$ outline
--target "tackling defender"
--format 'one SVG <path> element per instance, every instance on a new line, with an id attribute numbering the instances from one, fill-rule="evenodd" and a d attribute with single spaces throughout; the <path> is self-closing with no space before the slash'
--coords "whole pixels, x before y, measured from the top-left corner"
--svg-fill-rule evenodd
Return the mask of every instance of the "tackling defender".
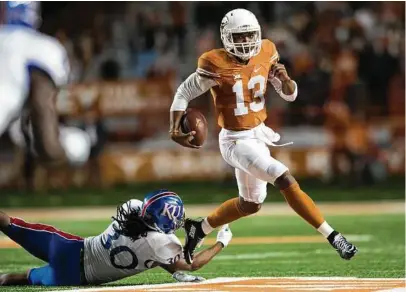
<path id="1" fill-rule="evenodd" d="M 36 257 L 48 263 L 42 267 L 31 269 L 25 273 L 0 275 L 0 285 L 36 285 L 51 286 L 92 285 L 110 282 L 134 275 L 155 267 L 160 266 L 173 275 L 174 280 L 184 282 L 200 282 L 203 278 L 183 273 L 179 271 L 196 271 L 206 264 L 226 246 L 233 236 L 228 226 L 223 226 L 217 236 L 217 243 L 197 254 L 193 264 L 187 264 L 183 258 L 182 246 L 179 240 L 173 233 L 183 225 L 185 214 L 183 203 L 180 197 L 176 194 L 167 190 L 158 190 L 145 196 L 143 202 L 133 199 L 117 208 L 117 215 L 105 231 L 98 236 L 85 238 L 69 234 L 47 225 L 29 223 L 17 218 L 12 217 L 0 212 L 0 229 L 10 238 Z"/>
<path id="2" fill-rule="evenodd" d="M 269 182 L 279 190 L 293 210 L 322 234 L 344 259 L 351 259 L 358 249 L 329 225 L 311 198 L 303 191 L 286 166 L 271 156 L 268 146 L 284 146 L 274 144 L 280 140 L 279 134 L 263 124 L 267 116 L 264 95 L 269 82 L 284 100 L 292 102 L 296 99 L 298 90 L 296 82 L 290 78 L 283 64 L 278 63 L 279 56 L 274 43 L 267 39 L 261 40 L 261 28 L 254 14 L 244 9 L 236 9 L 227 13 L 221 22 L 220 33 L 224 49 L 216 49 L 205 53 L 199 58 L 197 71 L 192 74 L 179 86 L 170 110 L 170 133 L 172 140 L 185 147 L 200 148 L 190 143 L 195 132 L 183 133 L 180 128 L 180 120 L 190 101 L 199 96 L 210 89 L 214 100 L 219 125 L 222 129 L 219 135 L 219 145 L 222 156 L 227 163 L 234 167 L 239 191 L 239 198 L 230 199 L 221 205 L 202 221 L 186 220 L 185 227 L 187 234 L 184 250 L 187 263 L 193 262 L 193 253 L 199 242 L 208 234 L 218 227 L 254 213 L 258 212 L 267 195 L 266 188 Z"/>
<path id="3" fill-rule="evenodd" d="M 4 133 L 11 122 L 21 116 L 23 130 L 26 141 L 28 151 L 36 152 L 43 163 L 51 165 L 59 165 L 67 162 L 82 163 L 87 160 L 90 150 L 90 139 L 87 134 L 79 129 L 68 127 L 59 132 L 58 125 L 58 117 L 55 105 L 55 98 L 59 87 L 68 83 L 69 65 L 67 54 L 64 48 L 56 39 L 36 31 L 40 23 L 39 8 L 39 2 L 21 1 L 0 2 L 0 17 L 5 22 L 0 24 L 0 136 Z"/>

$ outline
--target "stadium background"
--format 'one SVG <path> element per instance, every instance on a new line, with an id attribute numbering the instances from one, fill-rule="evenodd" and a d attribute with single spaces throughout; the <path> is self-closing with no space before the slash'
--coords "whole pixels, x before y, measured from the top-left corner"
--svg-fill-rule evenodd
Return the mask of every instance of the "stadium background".
<path id="1" fill-rule="evenodd" d="M 238 192 L 232 169 L 221 158 L 217 144 L 217 129 L 210 94 L 194 100 L 192 106 L 201 110 L 208 118 L 210 135 L 204 147 L 198 151 L 182 148 L 169 139 L 169 109 L 176 87 L 196 68 L 198 56 L 205 51 L 219 46 L 219 23 L 224 14 L 232 8 L 244 7 L 253 11 L 261 21 L 263 36 L 274 41 L 290 74 L 299 83 L 299 96 L 295 102 L 287 103 L 270 90 L 266 101 L 269 117 L 266 123 L 280 133 L 284 142 L 294 141 L 294 145 L 270 150 L 276 157 L 288 165 L 303 188 L 316 202 L 330 224 L 358 246 L 360 252 L 352 261 L 343 261 L 318 233 L 290 209 L 279 192 L 269 185 L 266 202 L 258 214 L 232 223 L 233 238 L 229 246 L 209 264 L 195 273 L 208 279 L 227 277 L 230 283 L 182 286 L 182 291 L 345 291 L 387 291 L 405 286 L 405 203 L 404 198 L 405 176 L 405 2 L 215 2 L 42 2 L 43 31 L 58 38 L 67 49 L 72 67 L 72 84 L 63 89 L 57 98 L 61 124 L 79 125 L 90 134 L 94 142 L 90 162 L 81 168 L 45 169 L 14 142 L 21 138 L 12 126 L 0 139 L 0 177 L 1 211 L 32 222 L 41 222 L 83 237 L 98 235 L 109 224 L 118 204 L 131 198 L 141 199 L 145 193 L 157 188 L 168 188 L 179 193 L 185 203 L 187 217 L 206 216 L 220 202 L 236 196 Z M 19 272 L 45 264 L 0 234 L 0 273 Z M 179 287 L 167 272 L 158 268 L 111 284 L 115 291 L 151 291 L 145 284 L 170 283 L 163 287 L 154 287 L 154 291 L 180 291 Z M 0 291 L 50 291 L 49 287 L 1 287 Z M 205 241 L 206 246 L 215 240 L 215 231 Z M 184 232 L 179 230 L 177 234 L 184 242 Z M 228 277 L 245 277 L 241 281 Z"/>
<path id="2" fill-rule="evenodd" d="M 90 162 L 81 168 L 48 170 L 37 164 L 12 142 L 17 138 L 12 129 L 0 139 L 0 186 L 5 206 L 66 205 L 113 205 L 130 197 L 141 197 L 144 192 L 157 187 L 169 187 L 179 192 L 187 203 L 205 203 L 220 202 L 237 194 L 232 169 L 222 160 L 217 143 L 218 133 L 211 96 L 207 94 L 193 101 L 192 106 L 202 110 L 209 122 L 209 138 L 202 150 L 191 150 L 180 147 L 168 138 L 169 108 L 176 88 L 196 67 L 198 56 L 205 51 L 221 46 L 219 35 L 219 22 L 227 11 L 239 7 L 250 9 L 257 15 L 262 26 L 263 37 L 274 41 L 291 76 L 299 85 L 299 97 L 294 103 L 287 103 L 269 89 L 266 103 L 269 118 L 266 123 L 281 134 L 283 141 L 294 141 L 294 145 L 271 150 L 274 156 L 284 162 L 303 183 L 310 194 L 317 200 L 333 200 L 402 199 L 404 195 L 405 149 L 404 137 L 405 93 L 405 2 L 125 2 L 43 2 L 42 7 L 43 26 L 41 30 L 58 38 L 67 49 L 72 67 L 72 84 L 60 91 L 57 101 L 61 124 L 77 125 L 88 131 L 94 141 Z M 284 199 L 273 190 L 267 201 Z"/>

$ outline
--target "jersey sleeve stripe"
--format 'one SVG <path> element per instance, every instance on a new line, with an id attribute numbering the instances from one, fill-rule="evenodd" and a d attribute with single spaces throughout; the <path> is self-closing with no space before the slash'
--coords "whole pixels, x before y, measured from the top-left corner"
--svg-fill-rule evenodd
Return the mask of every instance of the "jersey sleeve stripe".
<path id="1" fill-rule="evenodd" d="M 279 58 L 279 54 L 277 53 L 276 53 L 270 58 L 270 62 L 272 62 L 277 59 Z"/>
<path id="2" fill-rule="evenodd" d="M 197 74 L 211 77 L 220 77 L 220 75 L 215 73 L 210 72 L 201 68 L 197 68 L 196 73 L 199 73 Z"/>

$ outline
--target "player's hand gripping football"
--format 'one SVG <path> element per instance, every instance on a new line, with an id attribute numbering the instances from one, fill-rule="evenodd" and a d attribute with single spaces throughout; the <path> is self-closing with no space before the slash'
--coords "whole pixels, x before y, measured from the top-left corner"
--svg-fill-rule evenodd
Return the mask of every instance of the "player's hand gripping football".
<path id="1" fill-rule="evenodd" d="M 170 135 L 171 139 L 182 146 L 190 148 L 201 148 L 201 146 L 197 146 L 190 143 L 193 139 L 194 138 L 193 136 L 197 133 L 194 131 L 192 131 L 188 133 L 183 133 L 179 130 L 172 130 L 174 131 L 170 131 Z"/>
<path id="2" fill-rule="evenodd" d="M 283 82 L 286 81 L 290 81 L 291 79 L 288 74 L 286 69 L 284 65 L 279 63 L 278 63 L 271 65 L 271 69 L 269 72 L 269 79 L 276 77 L 281 81 Z"/>
<path id="3" fill-rule="evenodd" d="M 180 123 L 182 116 L 184 112 L 182 111 L 174 111 L 170 113 L 170 128 L 169 133 L 172 140 L 177 143 L 184 147 L 193 148 L 201 148 L 201 146 L 197 146 L 190 143 L 193 139 L 196 133 L 195 131 L 191 131 L 188 133 L 183 133 L 181 130 Z"/>
<path id="4" fill-rule="evenodd" d="M 228 225 L 229 224 L 224 224 L 217 234 L 217 242 L 218 242 L 222 243 L 223 247 L 226 247 L 228 245 L 232 238 L 232 234 L 231 230 Z"/>

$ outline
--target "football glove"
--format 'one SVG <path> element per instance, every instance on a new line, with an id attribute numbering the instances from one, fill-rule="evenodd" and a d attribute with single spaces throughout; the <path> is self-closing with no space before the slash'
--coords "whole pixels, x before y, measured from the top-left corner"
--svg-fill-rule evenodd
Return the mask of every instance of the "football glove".
<path id="1" fill-rule="evenodd" d="M 218 231 L 217 236 L 217 242 L 221 242 L 223 245 L 223 247 L 226 247 L 231 240 L 232 238 L 232 234 L 231 230 L 228 225 L 229 224 L 224 224 L 221 229 Z"/>
<path id="2" fill-rule="evenodd" d="M 205 278 L 198 276 L 191 275 L 180 271 L 178 271 L 172 274 L 172 278 L 179 282 L 201 282 L 206 280 Z"/>

